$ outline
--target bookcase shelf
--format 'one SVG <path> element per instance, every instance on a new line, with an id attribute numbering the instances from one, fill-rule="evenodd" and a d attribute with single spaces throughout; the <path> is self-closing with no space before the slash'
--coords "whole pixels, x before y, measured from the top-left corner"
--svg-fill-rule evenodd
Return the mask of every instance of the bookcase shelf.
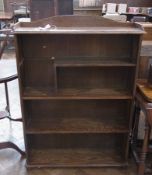
<path id="1" fill-rule="evenodd" d="M 29 121 L 28 121 L 26 134 L 27 133 L 30 134 L 38 134 L 60 133 L 106 133 L 128 133 L 129 131 L 129 126 L 127 126 L 127 122 L 123 120 L 123 117 L 122 117 L 118 120 L 114 120 L 110 121 L 110 119 L 105 120 L 105 117 L 97 118 L 85 117 L 81 118 L 71 117 L 53 117 L 44 121 L 45 116 L 42 116 L 43 120 L 41 119 L 32 119 Z"/>
<path id="2" fill-rule="evenodd" d="M 139 53 L 141 45 L 141 39 L 144 32 L 142 28 L 137 24 L 127 23 L 118 23 L 101 17 L 87 16 L 57 16 L 29 23 L 20 23 L 16 24 L 15 29 L 17 60 L 20 88 L 20 93 L 24 126 L 24 132 L 26 144 L 27 162 L 27 167 L 117 167 L 126 166 L 128 161 L 129 142 L 131 123 L 131 117 L 138 65 Z M 48 24 L 56 26 L 56 29 L 39 29 Z"/>
<path id="3" fill-rule="evenodd" d="M 110 58 L 111 59 L 107 58 L 93 58 L 95 57 L 88 58 L 82 57 L 84 58 L 75 57 L 73 58 L 54 58 L 54 62 L 56 67 L 116 67 L 114 66 L 119 67 L 135 67 L 136 65 L 135 63 L 131 63 L 128 58 L 120 59 L 112 58 L 114 59 Z"/>
<path id="4" fill-rule="evenodd" d="M 59 89 L 55 91 L 54 89 L 50 90 L 45 88 L 33 88 L 27 87 L 29 88 L 25 88 L 24 93 L 22 98 L 25 100 L 40 99 L 48 100 L 49 99 L 87 99 L 132 99 L 132 94 L 124 90 L 116 89 Z"/>
<path id="5" fill-rule="evenodd" d="M 75 149 L 77 150 L 69 149 L 44 149 L 45 150 L 41 149 L 40 150 L 32 149 L 29 154 L 30 158 L 28 167 L 33 167 L 37 166 L 37 162 L 39 162 L 39 167 L 111 167 L 122 167 L 128 165 L 123 159 L 120 155 L 120 152 L 117 152 L 108 150 L 103 152 L 102 150 L 90 149 Z"/>
<path id="6" fill-rule="evenodd" d="M 27 163 L 28 167 L 35 167 L 39 162 L 39 167 L 100 167 L 107 166 L 116 167 L 127 166 L 127 160 L 122 155 L 123 148 L 118 145 L 122 144 L 122 140 L 126 137 L 121 134 L 120 138 L 118 134 L 115 134 L 115 138 L 113 141 L 113 139 L 109 140 L 110 137 L 114 136 L 114 134 L 107 135 L 105 136 L 101 134 L 64 134 L 49 134 L 45 135 L 42 134 L 38 135 L 27 135 L 28 141 L 31 145 L 29 148 L 29 159 Z M 45 139 L 47 139 L 48 143 L 47 145 L 46 143 L 40 144 L 40 138 L 42 142 Z M 112 147 L 117 145 L 115 149 Z M 111 145 L 108 148 L 107 145 Z M 70 142 L 73 140 L 73 143 Z"/>

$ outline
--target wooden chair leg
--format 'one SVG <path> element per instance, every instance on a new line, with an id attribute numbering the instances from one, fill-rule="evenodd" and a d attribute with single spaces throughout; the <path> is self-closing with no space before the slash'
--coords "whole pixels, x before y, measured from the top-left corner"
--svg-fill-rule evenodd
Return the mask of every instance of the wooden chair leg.
<path id="1" fill-rule="evenodd" d="M 140 154 L 140 159 L 138 169 L 138 175 L 144 175 L 145 171 L 146 156 L 148 151 L 148 146 L 150 131 L 150 127 L 146 119 L 145 128 L 145 132 L 143 144 L 141 153 Z"/>
<path id="2" fill-rule="evenodd" d="M 17 118 L 15 119 L 11 118 L 10 108 L 9 97 L 8 90 L 8 86 L 7 82 L 8 84 L 7 80 L 5 83 L 4 81 L 5 88 L 5 92 L 6 102 L 6 106 L 5 111 L 6 109 L 6 114 L 3 118 L 1 117 L 0 119 L 7 118 L 12 121 L 22 122 L 22 118 Z"/>
<path id="3" fill-rule="evenodd" d="M 10 108 L 9 97 L 8 88 L 8 84 L 7 84 L 8 82 L 16 79 L 17 77 L 17 75 L 13 75 L 13 76 L 8 77 L 4 79 L 3 80 L 2 78 L 0 83 L 4 83 L 5 89 L 6 105 L 5 111 L 0 111 L 0 120 L 6 118 L 12 121 L 21 122 L 22 122 L 22 118 L 15 118 L 17 119 L 11 118 Z M 9 142 L 0 142 L 0 149 L 9 148 L 15 149 L 17 151 L 23 156 L 25 156 L 25 152 L 20 149 L 17 145 L 13 143 L 8 141 Z"/>
<path id="4" fill-rule="evenodd" d="M 10 148 L 14 149 L 20 153 L 22 155 L 20 156 L 25 156 L 25 152 L 21 150 L 18 146 L 11 142 L 1 142 L 0 145 L 0 149 Z"/>
<path id="5" fill-rule="evenodd" d="M 137 140 L 138 132 L 139 118 L 141 109 L 140 108 L 137 104 L 135 104 L 133 118 L 132 132 L 131 137 L 131 147 L 133 155 L 135 159 L 136 163 L 139 163 L 139 158 L 137 154 Z"/>

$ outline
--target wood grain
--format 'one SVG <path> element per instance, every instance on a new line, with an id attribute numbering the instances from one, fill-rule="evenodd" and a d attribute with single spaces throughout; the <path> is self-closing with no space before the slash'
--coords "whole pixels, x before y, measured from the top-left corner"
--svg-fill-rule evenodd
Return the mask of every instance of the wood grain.
<path id="1" fill-rule="evenodd" d="M 32 119 L 29 121 L 28 121 L 26 134 L 27 133 L 44 133 L 42 134 L 49 133 L 127 133 L 129 130 L 129 128 L 127 128 L 127 122 L 123 120 L 125 119 L 122 116 L 121 119 L 112 120 L 108 119 L 106 120 L 105 118 L 107 117 L 95 118 L 87 118 L 89 117 L 79 118 L 67 117 L 61 118 L 57 117 L 50 119 L 45 120 L 43 116 L 43 120 L 41 119 Z"/>
<path id="2" fill-rule="evenodd" d="M 86 150 L 80 149 L 75 149 L 77 150 L 71 149 L 66 150 L 64 149 L 54 149 L 50 150 L 44 149 L 46 150 L 31 150 L 29 154 L 30 154 L 29 166 L 27 162 L 27 166 L 30 167 L 37 167 L 37 164 L 39 164 L 39 167 L 99 167 L 103 166 L 106 167 L 111 166 L 115 167 L 126 166 L 128 162 L 124 162 L 121 156 L 118 155 L 120 154 L 108 150 L 104 152 L 101 150 L 90 150 L 84 149 Z"/>
<path id="3" fill-rule="evenodd" d="M 143 29 L 139 24 L 127 23 L 120 23 L 105 19 L 101 17 L 85 16 L 58 16 L 29 23 L 20 23 L 15 26 L 15 33 L 17 48 L 17 57 L 19 76 L 21 101 L 24 120 L 24 132 L 26 141 L 27 159 L 27 167 L 108 167 L 112 167 L 126 165 L 128 157 L 132 107 L 135 90 L 139 54 L 141 43 L 141 37 L 144 33 Z M 54 25 L 54 27 L 47 30 L 44 30 L 38 27 L 43 27 L 47 24 Z"/>

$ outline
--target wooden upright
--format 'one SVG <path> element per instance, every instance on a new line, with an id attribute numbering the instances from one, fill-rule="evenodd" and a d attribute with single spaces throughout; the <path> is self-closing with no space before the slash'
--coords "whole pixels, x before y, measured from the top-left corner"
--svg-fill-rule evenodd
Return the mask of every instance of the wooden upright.
<path id="1" fill-rule="evenodd" d="M 141 37 L 144 32 L 140 25 L 129 23 L 118 23 L 101 17 L 85 16 L 58 16 L 30 23 L 19 23 L 15 28 L 17 60 L 20 88 L 20 93 L 24 123 L 24 130 L 27 158 L 27 167 L 113 167 L 126 166 L 128 158 L 129 139 L 131 128 L 131 116 L 136 83 L 139 53 L 141 44 Z M 45 28 L 46 24 L 50 24 L 50 28 Z"/>

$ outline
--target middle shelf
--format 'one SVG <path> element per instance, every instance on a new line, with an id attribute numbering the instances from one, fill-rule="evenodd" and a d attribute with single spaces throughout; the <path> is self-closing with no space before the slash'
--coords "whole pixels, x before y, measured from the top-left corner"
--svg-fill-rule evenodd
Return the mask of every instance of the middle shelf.
<path id="1" fill-rule="evenodd" d="M 133 76 L 135 73 L 135 67 L 129 66 L 131 67 L 111 67 L 110 65 L 107 67 L 66 67 L 62 66 L 56 67 L 51 65 L 44 61 L 38 62 L 29 62 L 25 65 L 20 67 L 21 75 L 25 77 L 22 81 L 22 98 L 25 99 L 132 99 L 134 88 L 134 80 Z M 32 67 L 36 67 L 35 71 Z"/>
<path id="2" fill-rule="evenodd" d="M 96 58 L 83 57 L 83 59 L 78 57 L 68 58 L 68 57 L 66 58 L 62 57 L 64 58 L 59 58 L 51 57 L 54 59 L 53 61 L 56 67 L 134 67 L 136 66 L 135 62 L 129 60 L 133 60 L 134 59 L 124 58 L 104 58 L 96 57 L 98 58 L 94 57 Z"/>
<path id="3" fill-rule="evenodd" d="M 127 123 L 124 119 L 123 117 L 122 117 L 118 119 L 112 120 L 108 118 L 104 117 L 97 118 L 93 117 L 92 118 L 90 117 L 77 118 L 73 117 L 53 117 L 47 120 L 46 121 L 42 115 L 42 118 L 40 119 L 32 119 L 27 122 L 27 128 L 26 132 L 29 134 L 38 134 L 61 133 L 105 133 L 125 133 L 129 132 L 129 125 L 127 128 Z"/>
<path id="4" fill-rule="evenodd" d="M 73 100 L 30 100 L 24 102 L 24 107 L 26 120 L 25 125 L 27 134 L 38 134 L 42 133 L 45 134 L 68 133 L 125 133 L 129 133 L 129 122 L 130 106 L 132 105 L 131 100 Z"/>
<path id="5" fill-rule="evenodd" d="M 77 89 L 71 88 L 59 89 L 55 90 L 48 87 L 49 88 L 37 87 L 25 87 L 23 91 L 23 97 L 21 97 L 25 100 L 36 99 L 45 99 L 43 100 L 52 99 L 132 99 L 132 94 L 124 89 L 118 89 L 114 88 L 109 89 L 104 88 L 100 89 Z"/>

